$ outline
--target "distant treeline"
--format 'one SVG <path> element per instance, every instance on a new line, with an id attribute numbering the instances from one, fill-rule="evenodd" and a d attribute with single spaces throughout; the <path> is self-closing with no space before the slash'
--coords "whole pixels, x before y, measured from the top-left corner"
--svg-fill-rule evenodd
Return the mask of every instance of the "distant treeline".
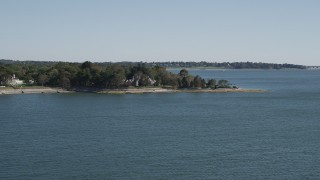
<path id="1" fill-rule="evenodd" d="M 189 75 L 187 70 L 183 69 L 177 74 L 172 73 L 167 71 L 166 68 L 158 65 L 152 66 L 148 63 L 94 63 L 87 61 L 83 63 L 52 62 L 24 61 L 2 61 L 0 63 L 0 85 L 5 86 L 20 86 L 22 81 L 26 85 L 38 85 L 54 87 L 62 87 L 67 89 L 81 87 L 104 88 L 125 88 L 131 86 L 137 87 L 144 86 L 170 87 L 173 88 L 228 88 L 230 86 L 227 80 L 221 80 L 217 81 L 213 79 L 206 80 L 198 76 L 193 76 Z"/>
<path id="2" fill-rule="evenodd" d="M 306 69 L 306 66 L 301 65 L 289 64 L 282 64 L 264 63 L 258 62 L 260 63 L 252 62 L 224 62 L 220 63 L 216 62 L 207 62 L 204 61 L 200 62 L 157 62 L 151 63 L 149 64 L 167 67 L 183 67 L 190 68 L 195 67 L 214 68 L 233 69 L 278 69 L 291 68 L 302 69 Z"/>
<path id="3" fill-rule="evenodd" d="M 307 67 L 302 65 L 288 64 L 276 64 L 272 63 L 252 62 L 221 62 L 223 63 L 215 62 L 207 62 L 203 61 L 199 62 L 177 62 L 173 61 L 163 62 L 129 62 L 123 61 L 125 62 L 107 62 L 95 63 L 100 65 L 101 66 L 117 65 L 124 66 L 135 66 L 139 64 L 144 64 L 144 66 L 149 67 L 159 66 L 163 67 L 184 68 L 201 67 L 206 68 L 212 68 L 235 69 L 285 69 L 289 68 L 302 69 L 306 69 Z M 44 65 L 53 65 L 57 63 L 58 62 L 42 61 L 18 61 L 6 60 L 2 59 L 1 61 L 0 59 L 0 64 L 17 64 Z"/>

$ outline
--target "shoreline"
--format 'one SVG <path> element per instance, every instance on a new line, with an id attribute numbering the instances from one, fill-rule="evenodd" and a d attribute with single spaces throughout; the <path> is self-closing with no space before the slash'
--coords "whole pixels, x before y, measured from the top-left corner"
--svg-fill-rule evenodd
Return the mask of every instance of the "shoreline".
<path id="1" fill-rule="evenodd" d="M 74 91 L 68 91 L 64 89 L 60 88 L 46 87 L 29 87 L 31 88 L 25 87 L 21 88 L 3 87 L 5 88 L 0 88 L 0 95 L 4 95 L 21 94 L 45 94 L 62 93 L 71 93 Z"/>
<path id="2" fill-rule="evenodd" d="M 249 93 L 257 93 L 268 92 L 267 90 L 251 89 L 240 89 L 242 88 L 235 89 L 231 88 L 211 89 L 170 89 L 157 87 L 153 88 L 137 88 L 115 89 L 74 89 L 69 91 L 61 88 L 45 87 L 36 87 L 32 88 L 32 87 L 28 88 L 24 87 L 24 88 L 15 89 L 10 87 L 5 87 L 7 88 L 0 88 L 0 95 L 21 94 L 43 94 L 66 93 L 86 93 L 109 94 L 134 94 L 157 93 L 232 93 L 236 92 Z"/>
<path id="3" fill-rule="evenodd" d="M 231 88 L 211 89 L 175 89 L 157 88 L 139 88 L 135 89 L 108 89 L 96 92 L 102 94 L 135 94 L 154 93 L 230 93 L 234 92 L 251 93 L 257 93 L 268 92 L 267 90 L 249 89 L 240 89 L 242 88 L 236 89 Z"/>

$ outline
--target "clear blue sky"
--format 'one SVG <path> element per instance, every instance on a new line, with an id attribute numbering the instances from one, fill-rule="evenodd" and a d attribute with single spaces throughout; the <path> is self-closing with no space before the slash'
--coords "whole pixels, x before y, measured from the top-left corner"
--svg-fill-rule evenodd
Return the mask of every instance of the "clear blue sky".
<path id="1" fill-rule="evenodd" d="M 86 60 L 97 61 L 209 61 L 215 62 L 230 61 L 245 61 L 300 64 L 309 65 L 320 65 L 320 0 L 314 0 L 161 0 L 0 0 L 0 58 L 20 60 L 48 60 L 77 61 L 81 62 Z"/>

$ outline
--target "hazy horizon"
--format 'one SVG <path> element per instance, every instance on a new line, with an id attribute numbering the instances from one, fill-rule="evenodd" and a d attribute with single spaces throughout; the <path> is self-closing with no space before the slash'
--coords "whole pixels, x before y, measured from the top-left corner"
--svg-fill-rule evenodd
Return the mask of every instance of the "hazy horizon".
<path id="1" fill-rule="evenodd" d="M 93 63 L 105 63 L 105 62 L 109 63 L 109 62 L 113 63 L 130 62 L 138 63 L 140 62 L 145 63 L 149 63 L 156 62 L 154 63 L 169 62 L 190 62 L 194 62 L 198 63 L 200 62 L 217 63 L 235 63 L 233 62 L 242 63 L 248 62 L 253 63 L 258 63 L 275 64 L 293 64 L 291 63 L 277 63 L 267 62 L 249 61 L 191 61 L 193 60 L 187 61 L 176 61 L 172 60 L 156 61 L 140 61 L 136 60 L 126 61 L 97 61 L 87 60 L 79 61 L 79 60 L 74 61 L 68 60 L 70 61 L 60 60 L 33 60 L 29 59 L 25 60 L 13 59 L 8 59 L 0 58 L 0 60 L 6 60 L 23 62 L 24 61 L 31 61 L 48 62 L 59 62 L 76 63 L 82 63 L 88 61 L 92 62 Z M 316 65 L 309 65 L 299 64 L 295 64 L 293 65 L 311 66 L 318 66 Z"/>
<path id="2" fill-rule="evenodd" d="M 297 64 L 311 66 L 320 66 L 320 54 L 317 48 L 320 38 L 319 34 L 320 30 L 319 20 L 320 16 L 320 1 L 309 0 L 256 1 L 252 0 L 234 1 L 236 0 L 218 1 L 202 0 L 202 1 L 182 0 L 161 1 L 145 0 L 128 1 L 124 0 L 94 1 L 76 0 L 63 1 L 33 0 L 26 1 L 0 1 L 0 21 L 2 26 L 0 30 L 0 59 L 21 60 L 82 62 L 88 60 L 95 62 L 110 62 L 131 61 L 140 62 L 186 61 L 229 62 L 252 62 Z"/>

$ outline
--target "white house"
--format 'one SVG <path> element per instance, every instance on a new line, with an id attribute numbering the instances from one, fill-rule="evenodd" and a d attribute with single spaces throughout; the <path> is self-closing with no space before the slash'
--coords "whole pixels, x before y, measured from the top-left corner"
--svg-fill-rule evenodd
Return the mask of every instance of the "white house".
<path id="1" fill-rule="evenodd" d="M 9 80 L 8 84 L 13 85 L 20 85 L 24 84 L 23 81 L 15 77 L 15 75 L 14 73 L 11 79 L 12 80 Z"/>

